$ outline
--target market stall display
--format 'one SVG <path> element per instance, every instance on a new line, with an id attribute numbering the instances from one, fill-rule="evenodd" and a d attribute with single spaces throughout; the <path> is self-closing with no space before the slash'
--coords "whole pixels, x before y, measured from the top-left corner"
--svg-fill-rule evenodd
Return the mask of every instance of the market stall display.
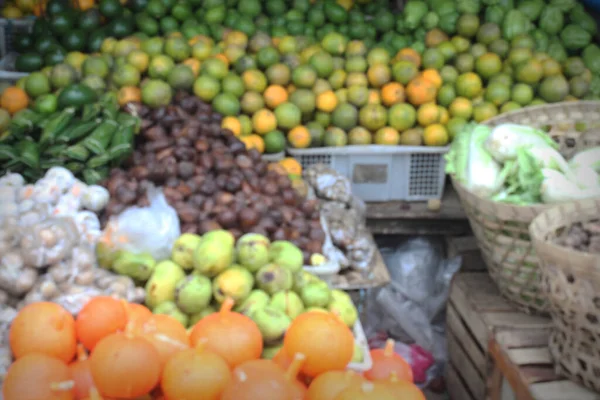
<path id="1" fill-rule="evenodd" d="M 223 5 L 210 2 L 194 3 L 129 2 L 123 5 L 115 0 L 102 0 L 97 7 L 81 11 L 67 9 L 56 0 L 48 4 L 47 18 L 38 19 L 34 28 L 37 43 L 26 43 L 29 37 L 23 35 L 22 51 L 16 63 L 17 71 L 47 71 L 54 66 L 70 66 L 81 72 L 81 79 L 94 88 L 119 90 L 123 99 L 140 100 L 151 106 L 168 105 L 171 90 L 185 89 L 213 105 L 216 111 L 231 118 L 226 123 L 251 146 L 267 153 L 280 153 L 286 146 L 292 149 L 374 144 L 443 147 L 469 120 L 481 121 L 528 105 L 597 98 L 599 46 L 591 42 L 597 26 L 582 5 L 573 1 L 544 3 L 540 0 L 488 5 L 479 1 L 459 2 L 409 0 L 401 13 L 392 13 L 383 2 L 372 2 L 366 6 L 320 1 L 314 3 L 277 1 L 264 6 L 259 2 L 234 2 Z M 107 26 L 101 26 L 101 15 L 107 16 Z M 379 22 L 371 27 L 368 17 L 374 17 Z M 81 51 L 97 52 L 88 56 Z M 94 49 L 84 48 L 93 43 Z"/>
<path id="2" fill-rule="evenodd" d="M 549 347 L 557 372 L 595 391 L 600 391 L 598 368 L 600 363 L 600 354 L 593 338 L 599 331 L 597 324 L 599 309 L 597 302 L 597 296 L 600 284 L 600 271 L 598 270 L 600 226 L 597 218 L 600 207 L 600 201 L 596 198 L 562 204 L 543 212 L 534 219 L 530 227 L 530 232 L 534 248 L 539 255 L 541 275 L 543 282 L 541 287 L 547 299 L 553 323 L 549 341 Z"/>
<path id="3" fill-rule="evenodd" d="M 547 311 L 546 299 L 540 288 L 539 260 L 530 241 L 529 226 L 535 216 L 556 203 L 596 197 L 600 194 L 597 165 L 590 163 L 588 154 L 595 154 L 599 142 L 594 126 L 598 120 L 598 103 L 591 102 L 550 105 L 514 112 L 461 132 L 448 154 L 448 169 L 492 276 L 503 295 L 527 311 Z M 575 154 L 567 161 L 558 150 L 559 146 L 543 128 L 555 135 L 562 134 L 572 139 L 577 137 Z"/>
<path id="4" fill-rule="evenodd" d="M 315 398 L 355 399 L 357 395 L 366 396 L 376 394 L 381 398 L 395 398 L 394 392 L 401 391 L 415 399 L 425 399 L 422 393 L 412 382 L 410 367 L 401 358 L 391 358 L 383 353 L 373 367 L 373 377 L 365 378 L 352 371 L 341 372 L 352 359 L 355 346 L 352 333 L 345 323 L 328 311 L 310 311 L 300 314 L 290 323 L 280 349 L 271 353 L 270 359 L 259 359 L 263 350 L 261 329 L 249 317 L 231 310 L 234 300 L 225 297 L 219 311 L 206 316 L 194 325 L 189 332 L 176 320 L 165 315 L 153 314 L 146 308 L 109 297 L 97 297 L 87 302 L 76 318 L 56 303 L 41 302 L 28 305 L 17 314 L 9 332 L 10 347 L 16 359 L 10 366 L 3 383 L 3 395 L 6 400 L 27 400 L 58 397 L 66 399 L 114 397 L 132 399 L 144 396 L 154 399 L 184 396 L 200 391 L 221 399 L 250 399 L 267 396 L 274 399 L 303 399 L 310 391 Z M 47 324 L 48 318 L 62 322 L 45 329 L 46 335 L 30 336 Z M 329 385 L 337 380 L 335 395 Z M 187 379 L 191 373 L 196 379 Z"/>
<path id="5" fill-rule="evenodd" d="M 213 111 L 210 106 L 193 96 L 181 92 L 175 97 L 173 105 L 152 110 L 144 105 L 132 105 L 129 110 L 142 118 L 142 127 L 134 154 L 123 169 L 113 169 L 105 183 L 111 195 L 111 199 L 105 211 L 105 218 L 118 214 L 131 204 L 147 205 L 145 196 L 147 184 L 152 183 L 165 186 L 164 193 L 167 200 L 176 210 L 182 224 L 182 232 L 202 233 L 221 228 L 230 230 L 237 239 L 245 232 L 260 233 L 276 240 L 290 240 L 302 248 L 307 265 L 312 254 L 321 252 L 325 237 L 316 202 L 304 199 L 294 188 L 294 183 L 288 177 L 289 171 L 268 165 L 257 150 L 247 150 L 243 143 L 229 130 L 221 128 L 221 116 Z"/>
<path id="6" fill-rule="evenodd" d="M 8 124 L 4 139 L 0 141 L 0 174 L 11 172 L 19 172 L 30 181 L 38 180 L 51 167 L 65 167 L 89 184 L 96 184 L 107 176 L 110 165 L 117 165 L 131 154 L 134 136 L 139 124 L 139 119 L 127 113 L 120 111 L 116 96 L 110 93 L 104 94 L 98 100 L 97 95 L 86 85 L 74 84 L 63 87 L 59 95 L 47 94 L 38 98 L 32 109 L 26 108 L 26 102 L 20 110 L 15 109 L 13 117 Z M 19 89 L 15 88 L 6 90 L 3 96 L 19 97 Z M 35 79 L 34 73 L 27 78 Z M 12 94 L 5 93 L 13 90 Z"/>

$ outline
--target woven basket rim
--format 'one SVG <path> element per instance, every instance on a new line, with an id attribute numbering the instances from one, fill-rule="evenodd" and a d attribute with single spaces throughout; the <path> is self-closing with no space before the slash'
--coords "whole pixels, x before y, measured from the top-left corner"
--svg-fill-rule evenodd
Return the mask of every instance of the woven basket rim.
<path id="1" fill-rule="evenodd" d="M 600 100 L 579 100 L 577 101 L 564 101 L 556 103 L 537 105 L 529 106 L 504 113 L 501 114 L 481 122 L 482 125 L 493 126 L 499 122 L 516 115 L 529 113 L 545 109 L 572 109 L 592 107 L 599 108 L 600 110 Z"/>
<path id="2" fill-rule="evenodd" d="M 557 229 L 566 228 L 578 222 L 583 222 L 576 218 L 565 218 L 563 211 L 568 207 L 587 206 L 600 208 L 600 198 L 594 198 L 564 203 L 556 205 L 542 212 L 536 216 L 530 225 L 529 231 L 532 242 L 541 249 L 549 249 L 554 252 L 562 252 L 575 262 L 579 261 L 588 264 L 596 264 L 600 273 L 600 254 L 587 252 L 556 244 L 554 241 L 548 239 L 548 235 Z M 561 215 L 560 224 L 552 225 L 544 222 L 557 217 L 557 213 Z M 584 212 L 585 216 L 589 217 L 588 221 L 590 220 L 599 219 L 597 215 L 593 215 Z"/>

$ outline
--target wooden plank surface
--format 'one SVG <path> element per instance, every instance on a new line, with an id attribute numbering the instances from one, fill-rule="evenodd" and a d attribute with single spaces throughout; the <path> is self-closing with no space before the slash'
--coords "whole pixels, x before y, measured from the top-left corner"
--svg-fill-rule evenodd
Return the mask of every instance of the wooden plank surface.
<path id="1" fill-rule="evenodd" d="M 452 400 L 483 400 L 481 399 L 475 399 L 466 387 L 455 367 L 451 363 L 447 363 L 445 377 L 446 375 L 446 386 L 451 399 Z"/>
<path id="2" fill-rule="evenodd" d="M 450 292 L 450 301 L 477 341 L 478 345 L 483 349 L 487 348 L 490 335 L 493 327 L 483 317 L 483 311 L 494 313 L 502 314 L 506 312 L 514 312 L 514 307 L 507 302 L 500 294 L 494 284 L 486 273 L 461 273 L 455 277 Z"/>
<path id="3" fill-rule="evenodd" d="M 487 363 L 484 349 L 479 346 L 478 345 L 473 336 L 468 330 L 455 308 L 453 304 L 448 304 L 446 312 L 446 316 L 447 330 L 453 334 L 455 338 L 459 341 L 464 350 L 472 361 L 475 367 L 483 377 L 486 373 Z"/>
<path id="4" fill-rule="evenodd" d="M 458 220 L 467 220 L 466 215 L 461 205 L 457 194 L 450 182 L 448 182 L 443 196 L 441 202 L 441 207 L 438 211 L 429 210 L 427 206 L 427 202 L 413 202 L 399 201 L 377 202 L 371 202 L 367 203 L 367 218 L 375 220 L 396 219 L 411 219 Z"/>
<path id="5" fill-rule="evenodd" d="M 536 400 L 600 400 L 600 393 L 596 393 L 584 388 L 576 383 L 566 380 L 559 380 L 561 381 L 545 382 L 532 384 L 530 387 L 531 392 Z"/>
<path id="6" fill-rule="evenodd" d="M 472 361 L 459 343 L 459 341 L 452 332 L 448 331 L 447 334 L 447 344 L 449 357 L 472 394 L 477 399 L 482 399 L 485 397 L 486 389 L 486 378 L 475 367 Z"/>
<path id="7" fill-rule="evenodd" d="M 549 329 L 545 328 L 539 329 L 523 329 L 516 326 L 515 327 L 498 332 L 489 344 L 489 353 L 492 358 L 497 369 L 505 379 L 510 382 L 511 390 L 517 393 L 516 399 L 551 400 L 600 400 L 600 394 L 592 391 L 574 382 L 565 379 L 557 375 L 554 370 L 553 361 L 548 348 L 548 341 Z M 526 316 L 530 318 L 539 318 L 541 317 Z"/>
<path id="8" fill-rule="evenodd" d="M 438 211 L 428 209 L 427 202 L 409 202 L 403 201 L 371 202 L 367 203 L 367 226 L 373 234 L 384 235 L 438 235 L 457 236 L 471 234 L 471 229 L 457 194 L 450 182 L 447 182 L 445 192 L 441 202 L 441 207 Z"/>

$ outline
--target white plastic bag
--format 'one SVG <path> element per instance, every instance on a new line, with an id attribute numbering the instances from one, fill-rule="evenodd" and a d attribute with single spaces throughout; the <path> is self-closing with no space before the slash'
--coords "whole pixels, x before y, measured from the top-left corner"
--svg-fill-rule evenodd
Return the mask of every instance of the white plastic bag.
<path id="1" fill-rule="evenodd" d="M 147 189 L 147 197 L 150 205 L 146 207 L 133 206 L 128 208 L 119 215 L 111 217 L 105 229 L 102 240 L 115 250 L 124 250 L 134 253 L 148 253 L 158 260 L 170 259 L 172 246 L 181 233 L 179 219 L 176 212 L 167 202 L 161 190 L 152 186 Z"/>

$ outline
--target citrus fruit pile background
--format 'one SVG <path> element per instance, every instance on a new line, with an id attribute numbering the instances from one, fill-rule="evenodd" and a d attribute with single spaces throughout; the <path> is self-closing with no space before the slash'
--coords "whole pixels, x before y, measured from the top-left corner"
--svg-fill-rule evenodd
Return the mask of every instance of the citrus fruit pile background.
<path id="1" fill-rule="evenodd" d="M 17 83 L 32 102 L 77 81 L 101 92 L 118 91 L 121 104 L 137 100 L 153 107 L 169 104 L 174 90 L 189 90 L 226 117 L 222 125 L 236 133 L 248 147 L 267 153 L 279 153 L 288 146 L 294 148 L 372 144 L 446 146 L 469 120 L 481 121 L 524 106 L 577 99 L 596 99 L 600 93 L 600 48 L 591 42 L 597 27 L 582 5 L 572 0 L 528 0 L 492 2 L 484 0 L 409 0 L 401 12 L 393 12 L 387 1 L 362 2 L 323 0 L 216 1 L 212 0 L 133 0 L 122 5 L 118 0 L 105 0 L 74 10 L 58 0 L 46 4 L 46 18 L 36 20 L 33 36 L 20 38 L 17 70 L 35 73 Z M 22 101 L 21 96 L 4 95 L 2 107 L 13 112 Z"/>

